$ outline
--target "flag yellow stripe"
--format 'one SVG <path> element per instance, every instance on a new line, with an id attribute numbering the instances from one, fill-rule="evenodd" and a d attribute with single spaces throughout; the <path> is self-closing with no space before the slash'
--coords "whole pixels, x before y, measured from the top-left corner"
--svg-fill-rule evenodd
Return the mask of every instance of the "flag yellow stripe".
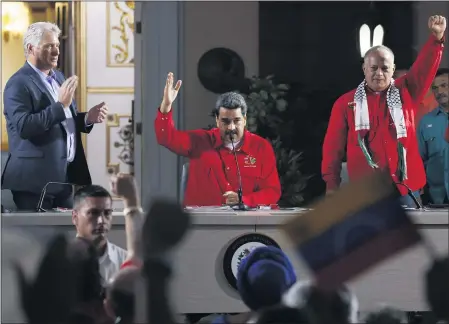
<path id="1" fill-rule="evenodd" d="M 290 239 L 296 246 L 322 233 L 329 228 L 343 220 L 347 217 L 366 207 L 395 194 L 396 190 L 389 174 L 378 171 L 360 181 L 352 182 L 343 187 L 332 195 L 322 200 L 312 207 L 311 211 L 297 216 L 283 224 L 281 228 Z"/>

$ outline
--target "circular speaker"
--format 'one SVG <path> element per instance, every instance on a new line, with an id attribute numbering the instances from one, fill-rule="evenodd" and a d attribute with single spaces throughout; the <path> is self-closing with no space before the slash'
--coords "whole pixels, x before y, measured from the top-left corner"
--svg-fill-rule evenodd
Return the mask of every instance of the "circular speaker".
<path id="1" fill-rule="evenodd" d="M 241 57 L 235 51 L 225 48 L 213 48 L 203 54 L 198 63 L 198 77 L 202 85 L 209 91 L 219 94 L 230 91 L 236 90 L 236 86 L 245 76 L 245 66 Z"/>
<path id="2" fill-rule="evenodd" d="M 263 246 L 273 246 L 277 248 L 280 248 L 276 241 L 269 237 L 265 235 L 257 233 L 249 233 L 251 234 L 246 234 L 237 238 L 231 243 L 227 249 L 224 254 L 223 261 L 223 269 L 224 275 L 230 286 L 237 290 L 236 285 L 237 272 L 240 264 L 243 259 L 248 255 L 256 248 Z"/>

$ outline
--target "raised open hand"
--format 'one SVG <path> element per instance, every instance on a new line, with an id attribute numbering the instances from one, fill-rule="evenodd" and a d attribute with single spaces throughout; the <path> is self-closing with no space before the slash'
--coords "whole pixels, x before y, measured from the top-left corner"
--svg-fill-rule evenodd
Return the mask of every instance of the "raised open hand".
<path id="1" fill-rule="evenodd" d="M 164 90 L 164 94 L 162 103 L 160 108 L 162 113 L 166 113 L 170 111 L 171 110 L 171 106 L 178 94 L 178 92 L 182 84 L 182 80 L 178 80 L 174 87 L 174 76 L 172 72 L 170 72 L 167 77 L 166 84 Z"/>
<path id="2" fill-rule="evenodd" d="M 429 17 L 428 24 L 428 26 L 432 33 L 439 39 L 441 39 L 444 35 L 444 33 L 446 29 L 446 18 L 442 16 L 436 15 Z"/>

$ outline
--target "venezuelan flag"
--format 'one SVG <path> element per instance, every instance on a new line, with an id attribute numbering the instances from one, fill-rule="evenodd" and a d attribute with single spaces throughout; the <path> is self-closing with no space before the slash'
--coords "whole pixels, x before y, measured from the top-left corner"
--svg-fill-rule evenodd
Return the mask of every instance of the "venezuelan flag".
<path id="1" fill-rule="evenodd" d="M 282 229 L 293 243 L 297 251 L 314 273 L 318 285 L 324 288 L 333 289 L 363 272 L 370 267 L 402 250 L 419 242 L 421 238 L 413 223 L 400 204 L 398 192 L 389 175 L 382 172 L 377 172 L 362 181 L 351 183 L 342 188 L 333 195 L 317 203 L 310 212 L 299 215 L 282 225 Z"/>

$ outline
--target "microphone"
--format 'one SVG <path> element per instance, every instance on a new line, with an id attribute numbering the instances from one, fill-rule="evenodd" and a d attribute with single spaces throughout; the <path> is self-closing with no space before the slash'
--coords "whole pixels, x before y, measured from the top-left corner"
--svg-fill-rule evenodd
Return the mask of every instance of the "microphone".
<path id="1" fill-rule="evenodd" d="M 47 210 L 43 209 L 42 206 L 47 190 L 47 188 L 48 186 L 53 184 L 60 185 L 64 185 L 71 186 L 72 188 L 72 193 L 74 185 L 70 183 L 58 182 L 49 182 L 47 183 L 46 183 L 41 192 L 41 194 L 38 203 L 36 207 L 36 211 L 39 212 L 47 212 Z"/>
<path id="2" fill-rule="evenodd" d="M 413 192 L 409 187 L 408 185 L 402 183 L 396 182 L 394 183 L 397 185 L 401 185 L 403 186 L 407 189 L 407 193 L 411 198 L 415 204 L 417 209 L 419 209 L 423 210 L 424 208 L 422 204 L 420 202 L 415 196 L 413 193 Z"/>
<path id="3" fill-rule="evenodd" d="M 230 206 L 234 210 L 241 211 L 245 211 L 249 210 L 248 206 L 247 206 L 243 203 L 242 194 L 242 179 L 241 175 L 238 161 L 236 152 L 235 147 L 233 136 L 237 133 L 236 130 L 230 130 L 226 132 L 229 137 L 231 142 L 234 157 L 236 165 L 237 171 L 237 175 L 239 183 L 239 187 L 237 192 L 238 196 L 238 203 Z"/>

